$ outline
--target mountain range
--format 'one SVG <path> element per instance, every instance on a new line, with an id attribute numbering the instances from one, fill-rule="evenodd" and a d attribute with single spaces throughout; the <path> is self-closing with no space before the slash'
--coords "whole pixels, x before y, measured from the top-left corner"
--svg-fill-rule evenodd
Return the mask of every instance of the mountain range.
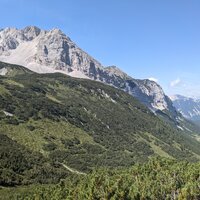
<path id="1" fill-rule="evenodd" d="M 99 62 L 93 58 L 76 45 L 74 42 L 59 29 L 53 29 L 49 31 L 40 29 L 40 28 L 33 26 L 29 26 L 23 29 L 10 28 L 0 29 L 0 60 L 9 63 L 21 65 L 37 73 L 53 73 L 60 72 L 73 77 L 90 79 L 110 85 L 120 89 L 128 93 L 136 98 L 153 112 L 168 122 L 179 128 L 189 132 L 196 130 L 191 123 L 187 122 L 176 109 L 168 96 L 164 92 L 158 83 L 147 79 L 142 80 L 133 78 L 131 77 L 115 66 L 111 66 L 105 67 Z M 0 75 L 6 75 L 6 69 L 0 69 Z"/>
<path id="2" fill-rule="evenodd" d="M 181 95 L 175 95 L 170 97 L 173 102 L 173 104 L 178 111 L 186 118 L 189 120 L 193 121 L 194 122 L 198 124 L 196 125 L 200 125 L 199 123 L 200 121 L 200 99 L 195 99 L 190 97 L 186 97 Z"/>
<path id="3" fill-rule="evenodd" d="M 93 80 L 100 81 L 121 89 L 127 92 L 135 97 L 147 106 L 154 112 L 158 110 L 163 112 L 167 111 L 170 112 L 173 117 L 177 115 L 171 101 L 164 93 L 161 87 L 156 82 L 148 80 L 140 80 L 132 78 L 115 66 L 111 66 L 105 67 L 99 62 L 93 58 L 81 49 L 68 37 L 59 29 L 55 29 L 48 31 L 40 29 L 34 26 L 30 26 L 20 30 L 13 28 L 5 28 L 0 31 L 0 60 L 5 62 L 24 66 L 33 71 L 39 73 L 48 73 L 61 72 L 74 77 L 83 78 L 87 78 Z M 4 69 L 1 73 L 5 73 Z"/>

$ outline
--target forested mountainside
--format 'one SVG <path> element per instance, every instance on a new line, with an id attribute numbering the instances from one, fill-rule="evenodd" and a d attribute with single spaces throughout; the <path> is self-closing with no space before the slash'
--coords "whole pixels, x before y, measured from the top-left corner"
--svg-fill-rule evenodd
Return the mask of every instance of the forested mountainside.
<path id="1" fill-rule="evenodd" d="M 72 169 L 87 173 L 95 168 L 100 167 L 115 168 L 132 166 L 134 163 L 147 161 L 150 157 L 158 155 L 160 156 L 182 160 L 196 161 L 200 159 L 200 151 L 198 139 L 173 126 L 170 125 L 160 119 L 146 107 L 133 97 L 125 92 L 99 82 L 83 79 L 73 78 L 60 73 L 48 74 L 38 74 L 30 71 L 23 67 L 4 63 L 0 63 L 1 69 L 8 70 L 6 76 L 0 76 L 0 130 L 1 144 L 0 156 L 1 160 L 0 167 L 0 175 L 1 185 L 20 185 L 34 183 L 56 183 L 62 178 L 67 177 L 70 172 L 64 166 L 70 167 Z"/>

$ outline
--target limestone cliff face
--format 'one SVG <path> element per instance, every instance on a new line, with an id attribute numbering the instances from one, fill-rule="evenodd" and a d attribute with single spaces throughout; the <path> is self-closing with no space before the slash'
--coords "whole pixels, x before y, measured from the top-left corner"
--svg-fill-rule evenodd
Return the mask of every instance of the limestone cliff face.
<path id="1" fill-rule="evenodd" d="M 27 27 L 24 29 L 20 30 L 13 28 L 7 28 L 0 31 L 0 60 L 16 64 L 20 64 L 25 66 L 36 72 L 42 73 L 50 72 L 54 72 L 54 70 L 61 70 L 64 72 L 69 73 L 73 71 L 79 71 L 88 76 L 90 76 L 90 72 L 94 71 L 94 69 L 102 68 L 100 63 L 95 60 L 82 50 L 74 43 L 64 34 L 58 29 L 54 29 L 49 31 L 41 30 L 36 27 Z"/>

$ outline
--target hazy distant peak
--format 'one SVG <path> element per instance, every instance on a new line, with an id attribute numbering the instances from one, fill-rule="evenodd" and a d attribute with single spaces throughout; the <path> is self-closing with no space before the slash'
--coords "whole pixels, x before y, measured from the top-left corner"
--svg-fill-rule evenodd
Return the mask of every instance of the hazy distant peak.
<path id="1" fill-rule="evenodd" d="M 174 105 L 179 112 L 186 118 L 190 119 L 191 120 L 200 120 L 200 100 L 196 98 L 187 97 L 180 95 L 172 95 L 174 96 L 170 96 L 171 100 L 172 100 Z"/>
<path id="2" fill-rule="evenodd" d="M 184 96 L 179 94 L 174 94 L 176 95 L 171 95 L 170 98 L 172 101 L 179 100 L 195 100 L 193 98 Z"/>

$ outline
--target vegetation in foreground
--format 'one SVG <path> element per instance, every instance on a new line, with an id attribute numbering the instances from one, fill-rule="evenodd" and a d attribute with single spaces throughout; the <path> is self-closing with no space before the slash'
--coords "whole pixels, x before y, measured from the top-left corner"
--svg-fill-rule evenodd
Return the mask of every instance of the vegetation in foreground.
<path id="1" fill-rule="evenodd" d="M 87 175 L 82 175 L 72 176 L 70 179 L 61 181 L 58 185 L 34 185 L 26 187 L 10 188 L 0 190 L 0 196 L 8 199 L 47 200 L 51 199 L 58 200 L 66 199 L 69 200 L 120 200 L 138 200 L 147 199 L 152 200 L 157 199 L 162 200 L 173 199 L 182 200 L 186 199 L 191 200 L 196 200 L 200 199 L 200 163 L 196 163 L 182 162 L 169 159 L 158 158 L 154 158 L 143 164 L 136 164 L 130 168 L 126 169 L 114 170 L 99 169 Z"/>

